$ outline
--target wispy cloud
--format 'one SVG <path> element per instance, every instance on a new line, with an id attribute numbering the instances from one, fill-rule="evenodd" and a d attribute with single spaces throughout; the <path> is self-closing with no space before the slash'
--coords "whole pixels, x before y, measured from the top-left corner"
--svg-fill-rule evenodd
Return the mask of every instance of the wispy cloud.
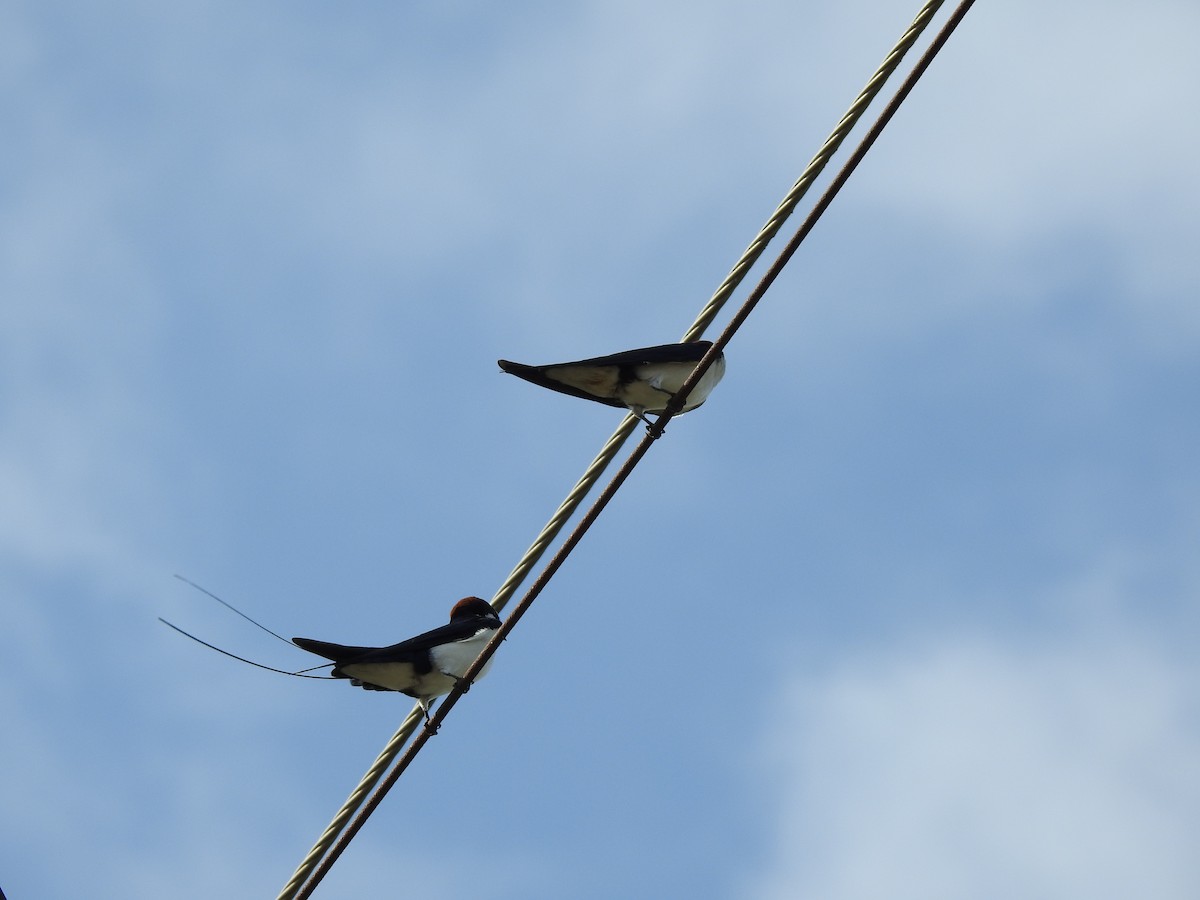
<path id="1" fill-rule="evenodd" d="M 1051 896 L 1058 898 L 1191 897 L 1200 889 L 1200 870 L 1188 836 L 1200 829 L 1200 729 L 1196 727 L 1200 682 L 1194 661 L 1132 636 L 1113 631 L 1007 639 L 943 635 L 896 644 L 876 654 L 859 654 L 827 671 L 794 678 L 781 699 L 760 786 L 775 815 L 773 847 L 745 893 L 746 897 L 901 898 Z"/>

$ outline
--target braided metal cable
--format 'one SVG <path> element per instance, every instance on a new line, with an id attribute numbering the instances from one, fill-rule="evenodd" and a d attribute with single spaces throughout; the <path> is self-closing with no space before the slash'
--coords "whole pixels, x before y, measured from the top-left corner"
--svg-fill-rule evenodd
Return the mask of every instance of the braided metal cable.
<path id="1" fill-rule="evenodd" d="M 683 336 L 683 342 L 698 340 L 774 237 L 945 0 L 928 0 L 891 50 L 812 160 Z M 389 768 L 423 718 L 419 706 L 414 707 L 279 894 L 277 900 L 303 900 L 309 896 L 377 804 L 404 771 L 431 733 L 428 729 L 421 734 L 339 842 L 338 838 L 384 773 Z M 617 428 L 493 597 L 492 604 L 502 610 L 631 435 L 639 420 L 628 414 Z M 573 533 L 463 679 L 466 686 L 498 646 L 605 505 L 678 409 L 668 408 L 649 435 L 639 445 L 597 503 Z M 686 396 L 736 330 L 735 325 L 698 365 L 676 399 Z M 438 706 L 433 722 L 435 729 L 463 692 L 457 687 Z"/>
<path id="2" fill-rule="evenodd" d="M 853 172 L 971 6 L 975 0 L 963 0 L 907 77 L 897 92 L 776 259 L 684 382 L 647 432 L 569 535 L 517 605 L 438 707 L 429 724 L 407 747 L 403 755 L 328 852 L 296 900 L 305 900 L 339 857 L 442 722 L 580 541 L 637 465 L 662 434 L 667 423 L 681 411 L 684 401 L 755 308 Z"/>
<path id="3" fill-rule="evenodd" d="M 491 603 L 498 610 L 502 610 L 522 582 L 536 564 L 562 528 L 598 480 L 634 429 L 639 421 L 634 415 L 628 415 L 624 419 L 559 507 L 494 596 Z"/>
<path id="4" fill-rule="evenodd" d="M 342 806 L 278 895 L 278 900 L 292 900 L 313 870 L 325 855 L 345 826 L 395 759 L 423 716 L 418 703 L 413 708 Z"/>
<path id="5" fill-rule="evenodd" d="M 849 133 L 941 6 L 945 0 L 929 0 L 918 13 L 909 27 L 888 54 L 785 197 L 706 304 L 681 340 L 687 342 L 698 340 L 756 262 Z"/>

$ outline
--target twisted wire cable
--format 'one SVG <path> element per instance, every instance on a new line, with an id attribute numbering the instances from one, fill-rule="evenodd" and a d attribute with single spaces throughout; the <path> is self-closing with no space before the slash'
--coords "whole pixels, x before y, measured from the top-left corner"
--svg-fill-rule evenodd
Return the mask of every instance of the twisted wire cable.
<path id="1" fill-rule="evenodd" d="M 681 411 L 684 401 L 757 305 L 838 193 L 971 6 L 975 0 L 963 0 L 958 7 L 796 232 L 710 348 L 624 463 L 491 639 L 438 708 L 427 727 L 408 745 L 406 751 L 329 851 L 296 900 L 306 900 L 391 788 L 396 783 L 466 690 L 577 545 L 637 465 L 662 434 L 667 422 Z"/>
<path id="2" fill-rule="evenodd" d="M 940 7 L 945 0 L 927 0 L 812 160 L 685 333 L 683 342 L 698 340 L 764 251 Z M 423 717 L 416 704 L 279 894 L 277 900 L 306 900 L 430 735 L 430 729 L 423 730 L 365 808 L 362 804 L 403 748 Z M 657 437 L 691 390 L 751 310 L 743 307 L 744 312 L 699 363 L 672 403 L 631 456 L 590 511 L 460 682 L 467 686 L 535 598 Z M 599 479 L 635 428 L 638 418 L 626 416 L 495 594 L 492 603 L 499 610 L 503 608 Z M 463 693 L 457 686 L 439 705 L 431 723 L 434 731 Z M 964 13 L 974 0 L 965 0 L 960 12 Z M 357 810 L 360 814 L 346 830 Z M 751 309 L 758 299 L 752 295 Z"/>
<path id="3" fill-rule="evenodd" d="M 941 6 L 945 0 L 929 0 L 918 12 L 912 23 L 890 51 L 774 212 L 703 308 L 692 325 L 683 336 L 682 343 L 698 340 L 772 240 L 870 104 Z"/>

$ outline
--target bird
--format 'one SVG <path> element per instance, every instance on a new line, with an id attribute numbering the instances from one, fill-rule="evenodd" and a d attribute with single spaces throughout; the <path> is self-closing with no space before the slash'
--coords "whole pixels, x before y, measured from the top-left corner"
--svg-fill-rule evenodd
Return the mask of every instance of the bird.
<path id="1" fill-rule="evenodd" d="M 399 692 L 418 700 L 428 725 L 432 699 L 450 693 L 501 624 L 499 616 L 490 603 L 478 597 L 467 597 L 457 602 L 451 610 L 449 623 L 393 645 L 384 647 L 351 646 L 295 636 L 291 642 L 302 649 L 333 662 L 331 677 L 349 679 L 351 684 L 369 690 Z M 485 676 L 493 662 L 490 658 L 477 675 L 475 681 Z"/>
<path id="2" fill-rule="evenodd" d="M 652 424 L 645 413 L 661 413 L 712 345 L 708 340 L 646 347 L 605 356 L 571 362 L 533 366 L 501 359 L 497 363 L 503 371 L 545 388 L 620 408 L 627 408 L 648 426 Z M 687 412 L 700 406 L 725 373 L 725 360 L 723 352 L 709 368 L 685 400 L 681 412 Z"/>
<path id="3" fill-rule="evenodd" d="M 333 662 L 296 671 L 280 669 L 243 657 L 209 643 L 160 617 L 159 621 L 191 640 L 243 663 L 273 672 L 294 677 L 325 680 L 349 679 L 351 684 L 369 690 L 399 692 L 418 700 L 428 726 L 432 699 L 448 693 L 457 685 L 501 623 L 495 608 L 480 597 L 467 597 L 455 603 L 451 610 L 449 623 L 396 644 L 385 647 L 350 646 L 305 638 L 288 640 L 200 585 L 178 575 L 178 579 L 202 592 L 255 626 L 283 643 L 301 648 Z M 480 680 L 492 666 L 490 658 L 472 681 Z M 310 674 L 328 667 L 332 668 L 330 675 Z"/>

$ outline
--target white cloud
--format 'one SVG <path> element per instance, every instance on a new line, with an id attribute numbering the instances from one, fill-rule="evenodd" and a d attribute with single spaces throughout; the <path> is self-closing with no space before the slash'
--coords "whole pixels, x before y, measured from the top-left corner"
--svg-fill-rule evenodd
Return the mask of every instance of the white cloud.
<path id="1" fill-rule="evenodd" d="M 1022 238 L 1061 227 L 1064 216 L 1090 218 L 1137 212 L 1135 202 L 1157 186 L 1183 175 L 1175 189 L 1193 197 L 1200 184 L 1186 164 L 1200 138 L 1195 118 L 1179 114 L 1200 71 L 1187 37 L 1200 22 L 1198 11 L 1171 2 L 1142 6 L 1134 16 L 1121 4 L 1077 2 L 1046 9 L 1032 5 L 975 6 L 889 130 L 888 145 L 905 156 L 904 170 L 874 166 L 856 176 L 875 194 L 894 198 L 908 209 L 924 206 Z M 1098 65 L 1097 52 L 1117 34 L 1121 45 L 1106 65 Z M 1054 213 L 1032 221 L 1025 211 L 1031 203 Z"/>
<path id="2" fill-rule="evenodd" d="M 1200 694 L 1195 665 L 1171 660 L 1146 643 L 1115 637 L 1067 639 L 1056 645 L 947 638 L 907 647 L 881 659 L 858 658 L 836 671 L 795 679 L 783 700 L 765 771 L 776 815 L 774 848 L 746 897 L 890 898 L 1125 897 L 1187 898 L 1200 892 L 1200 871 L 1190 839 L 1200 826 L 1200 738 L 1195 715 Z"/>

